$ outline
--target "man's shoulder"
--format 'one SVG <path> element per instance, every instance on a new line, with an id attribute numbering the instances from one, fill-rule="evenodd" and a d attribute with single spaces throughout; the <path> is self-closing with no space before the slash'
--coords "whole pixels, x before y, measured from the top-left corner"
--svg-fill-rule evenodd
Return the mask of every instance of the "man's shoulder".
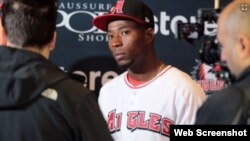
<path id="1" fill-rule="evenodd" d="M 168 78 L 178 81 L 179 83 L 188 81 L 192 80 L 189 74 L 175 67 L 171 67 L 171 70 L 170 68 L 167 72 L 166 70 L 165 77 Z M 179 81 L 180 80 L 182 81 Z"/>
<path id="2" fill-rule="evenodd" d="M 102 87 L 102 88 L 109 87 L 113 87 L 113 85 L 119 85 L 122 83 L 120 82 L 125 82 L 125 78 L 127 74 L 127 72 L 125 72 L 121 74 L 106 82 Z"/>
<path id="3" fill-rule="evenodd" d="M 235 104 L 236 101 L 242 101 L 242 95 L 241 97 L 240 91 L 237 91 L 239 90 L 232 88 L 234 87 L 229 87 L 227 88 L 226 88 L 220 91 L 213 93 L 210 95 L 209 95 L 207 100 L 204 104 L 204 106 L 213 106 L 215 107 L 220 105 L 228 105 L 232 104 L 233 100 Z M 221 107 L 223 106 L 219 106 Z"/>
<path id="4" fill-rule="evenodd" d="M 167 80 L 166 81 L 166 83 L 171 83 L 168 85 L 170 85 L 174 86 L 180 90 L 185 90 L 183 91 L 190 90 L 194 90 L 201 89 L 199 85 L 194 81 L 196 80 L 193 80 L 189 74 L 177 68 L 173 67 L 167 71 L 163 76 L 163 79 Z"/>
<path id="5" fill-rule="evenodd" d="M 208 98 L 203 104 L 198 111 L 197 116 L 197 123 L 200 124 L 229 124 L 233 119 L 235 115 L 238 111 L 243 105 L 243 100 L 242 96 L 239 91 L 238 91 L 232 87 L 228 87 L 221 91 L 211 94 Z"/>
<path id="6" fill-rule="evenodd" d="M 92 92 L 87 88 L 83 86 L 84 85 L 79 82 L 70 78 L 68 78 L 58 83 L 57 89 L 62 90 L 64 90 L 61 92 L 70 93 L 75 93 L 88 94 Z"/>

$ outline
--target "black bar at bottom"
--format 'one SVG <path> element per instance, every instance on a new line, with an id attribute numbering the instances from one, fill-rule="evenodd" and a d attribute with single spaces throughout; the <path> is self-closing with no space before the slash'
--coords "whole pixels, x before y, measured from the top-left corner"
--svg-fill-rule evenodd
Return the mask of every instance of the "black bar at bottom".
<path id="1" fill-rule="evenodd" d="M 226 139 L 231 138 L 242 141 L 248 140 L 249 141 L 250 139 L 250 126 L 248 125 L 170 125 L 170 141 L 182 141 L 185 139 L 200 139 L 198 140 L 205 139 L 219 139 L 221 140 L 225 138 Z"/>

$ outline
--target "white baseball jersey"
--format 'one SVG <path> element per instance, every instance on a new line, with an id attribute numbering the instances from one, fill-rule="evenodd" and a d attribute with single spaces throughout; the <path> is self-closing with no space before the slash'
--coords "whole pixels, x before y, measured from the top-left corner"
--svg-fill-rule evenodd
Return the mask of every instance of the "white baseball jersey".
<path id="1" fill-rule="evenodd" d="M 205 94 L 199 85 L 192 80 L 187 74 L 171 66 L 168 66 L 151 80 L 145 83 L 135 87 L 128 82 L 127 75 L 127 71 L 106 83 L 100 90 L 99 101 L 100 107 L 106 120 L 107 120 L 108 127 L 115 141 L 169 141 L 170 131 L 170 124 L 194 124 L 196 112 L 206 97 Z"/>

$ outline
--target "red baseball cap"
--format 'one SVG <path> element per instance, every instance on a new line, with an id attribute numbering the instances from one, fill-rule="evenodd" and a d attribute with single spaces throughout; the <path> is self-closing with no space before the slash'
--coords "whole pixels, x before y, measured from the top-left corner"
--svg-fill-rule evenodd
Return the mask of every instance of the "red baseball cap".
<path id="1" fill-rule="evenodd" d="M 131 20 L 140 24 L 142 24 L 148 27 L 150 27 L 154 28 L 154 18 L 152 10 L 144 3 L 142 1 L 138 0 L 118 0 L 114 5 L 109 12 L 103 15 L 97 17 L 93 19 L 93 24 L 98 28 L 104 31 L 107 31 L 107 27 L 110 22 L 116 20 Z"/>

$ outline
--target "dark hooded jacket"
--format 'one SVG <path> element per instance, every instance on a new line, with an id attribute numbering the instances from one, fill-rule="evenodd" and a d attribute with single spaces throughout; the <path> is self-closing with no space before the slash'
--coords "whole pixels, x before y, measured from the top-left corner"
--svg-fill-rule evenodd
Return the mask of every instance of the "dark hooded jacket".
<path id="1" fill-rule="evenodd" d="M 28 51 L 6 47 L 0 47 L 0 141 L 112 141 L 105 121 L 98 106 L 95 96 L 88 90 L 79 83 L 71 79 L 55 65 L 51 63 L 41 55 Z"/>

